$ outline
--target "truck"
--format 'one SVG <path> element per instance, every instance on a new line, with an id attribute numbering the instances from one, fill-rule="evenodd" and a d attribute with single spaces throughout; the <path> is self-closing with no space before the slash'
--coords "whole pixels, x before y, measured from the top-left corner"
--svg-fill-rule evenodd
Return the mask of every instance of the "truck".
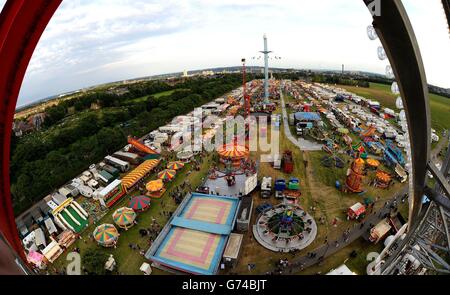
<path id="1" fill-rule="evenodd" d="M 280 154 L 275 154 L 273 158 L 273 168 L 275 169 L 279 169 L 277 170 L 281 169 L 281 158 Z"/>
<path id="2" fill-rule="evenodd" d="M 369 240 L 372 242 L 377 243 L 381 240 L 385 238 L 390 232 L 392 228 L 387 218 L 386 218 L 382 220 L 379 223 L 371 229 L 370 232 Z"/>
<path id="3" fill-rule="evenodd" d="M 126 161 L 135 165 L 139 164 L 140 160 L 140 158 L 138 154 L 127 152 L 118 151 L 114 153 L 113 156 L 124 161 Z"/>
<path id="4" fill-rule="evenodd" d="M 275 197 L 278 198 L 283 198 L 284 196 L 284 191 L 286 188 L 286 181 L 283 179 L 280 178 L 275 181 Z"/>
<path id="5" fill-rule="evenodd" d="M 288 150 L 289 151 L 285 151 L 283 154 L 282 162 L 283 172 L 288 174 L 292 173 L 293 169 L 293 163 L 292 152 Z"/>
<path id="6" fill-rule="evenodd" d="M 110 183 L 115 179 L 113 175 L 110 174 L 104 170 L 100 170 L 99 173 L 99 179 L 106 185 Z"/>
<path id="7" fill-rule="evenodd" d="M 118 178 L 120 175 L 120 171 L 114 167 L 109 165 L 105 165 L 103 166 L 103 170 L 104 170 L 115 177 L 116 178 Z"/>
<path id="8" fill-rule="evenodd" d="M 257 175 L 256 173 L 246 179 L 245 181 L 244 188 L 244 195 L 248 195 L 256 188 L 257 184 Z"/>
<path id="9" fill-rule="evenodd" d="M 121 160 L 111 156 L 106 156 L 104 159 L 105 162 L 115 167 L 123 172 L 125 172 L 129 170 L 130 169 L 130 165 L 128 162 L 124 161 Z"/>
<path id="10" fill-rule="evenodd" d="M 270 177 L 263 177 L 261 184 L 261 194 L 260 192 L 261 198 L 270 198 L 272 191 L 272 178 Z"/>
<path id="11" fill-rule="evenodd" d="M 93 195 L 94 190 L 88 186 L 84 185 L 85 184 L 80 184 L 78 187 L 78 189 L 81 195 L 88 198 L 91 198 Z"/>
<path id="12" fill-rule="evenodd" d="M 404 183 L 407 179 L 407 174 L 404 168 L 398 163 L 397 163 L 394 170 L 395 170 L 396 176 L 398 180 L 402 183 Z"/>
<path id="13" fill-rule="evenodd" d="M 291 177 L 288 184 L 288 189 L 291 190 L 299 190 L 299 179 L 294 177 Z"/>

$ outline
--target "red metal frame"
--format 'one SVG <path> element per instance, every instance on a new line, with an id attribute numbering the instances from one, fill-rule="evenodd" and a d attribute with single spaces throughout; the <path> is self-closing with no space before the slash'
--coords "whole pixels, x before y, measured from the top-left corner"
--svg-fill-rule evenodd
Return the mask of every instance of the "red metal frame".
<path id="1" fill-rule="evenodd" d="M 27 67 L 37 44 L 45 28 L 62 0 L 8 0 L 5 5 L 0 15 L 0 137 L 2 142 L 1 146 L 0 196 L 0 230 L 14 251 L 26 262 L 25 256 L 21 242 L 19 238 L 12 207 L 10 188 L 10 178 L 9 174 L 10 164 L 10 143 L 12 128 L 12 124 L 18 96 Z"/>
<path id="2" fill-rule="evenodd" d="M 246 83 L 246 68 L 245 59 L 242 59 L 243 67 L 243 95 L 244 101 L 245 115 L 246 119 L 249 117 L 250 113 L 250 98 L 248 94 L 247 96 Z"/>

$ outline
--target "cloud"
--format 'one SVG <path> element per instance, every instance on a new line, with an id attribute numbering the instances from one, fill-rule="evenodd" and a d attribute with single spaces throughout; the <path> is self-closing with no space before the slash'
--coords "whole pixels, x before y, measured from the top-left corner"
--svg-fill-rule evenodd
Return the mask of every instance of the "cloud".
<path id="1" fill-rule="evenodd" d="M 242 57 L 247 57 L 251 65 L 261 65 L 252 59 L 262 48 L 262 33 L 268 33 L 270 49 L 283 58 L 272 65 L 282 67 L 311 68 L 329 68 L 340 69 L 342 63 L 350 70 L 364 70 L 383 73 L 386 63 L 378 60 L 375 53 L 380 41 L 370 41 L 366 35 L 366 28 L 371 22 L 370 14 L 361 2 L 344 0 L 339 1 L 331 0 L 312 1 L 302 0 L 271 1 L 267 0 L 196 0 L 142 1 L 120 0 L 72 0 L 63 2 L 50 22 L 39 43 L 31 61 L 20 95 L 19 104 L 24 104 L 43 97 L 101 83 L 147 75 L 218 66 L 236 66 Z M 410 15 L 420 45 L 429 82 L 449 87 L 449 76 L 445 73 L 449 66 L 442 58 L 449 52 L 448 36 L 441 16 L 435 16 L 440 6 L 439 0 L 423 1 L 404 0 L 405 5 Z"/>

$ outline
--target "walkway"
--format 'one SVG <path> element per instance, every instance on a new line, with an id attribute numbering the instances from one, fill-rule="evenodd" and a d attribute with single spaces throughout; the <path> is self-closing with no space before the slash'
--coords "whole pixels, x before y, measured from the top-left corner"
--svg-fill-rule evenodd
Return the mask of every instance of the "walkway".
<path id="1" fill-rule="evenodd" d="M 449 130 L 445 130 L 445 136 L 442 136 L 440 140 L 435 147 L 431 152 L 430 158 L 436 163 L 442 162 L 440 161 L 438 156 L 442 149 L 446 147 L 448 139 L 450 138 L 450 135 Z"/>
<path id="2" fill-rule="evenodd" d="M 306 256 L 297 257 L 289 261 L 290 265 L 282 269 L 282 274 L 287 274 L 296 273 L 316 264 L 321 263 L 324 259 L 349 245 L 356 240 L 369 232 L 371 228 L 382 220 L 386 214 L 390 212 L 391 203 L 395 201 L 400 204 L 402 196 L 408 191 L 408 187 L 405 187 L 399 194 L 386 203 L 384 207 L 366 217 L 362 223 L 355 223 L 355 225 L 348 233 L 347 237 L 343 234 L 339 239 L 331 241 L 324 241 L 324 244 L 311 251 L 311 253 L 317 254 L 312 258 Z M 272 269 L 273 274 L 281 274 L 275 272 L 275 269 Z"/>
<path id="3" fill-rule="evenodd" d="M 303 138 L 299 138 L 298 140 L 291 134 L 291 130 L 290 130 L 288 117 L 285 105 L 284 96 L 282 91 L 280 87 L 280 96 L 282 107 L 283 122 L 285 131 L 285 136 L 295 145 L 302 151 L 321 151 L 322 149 L 322 145 L 305 139 Z"/>

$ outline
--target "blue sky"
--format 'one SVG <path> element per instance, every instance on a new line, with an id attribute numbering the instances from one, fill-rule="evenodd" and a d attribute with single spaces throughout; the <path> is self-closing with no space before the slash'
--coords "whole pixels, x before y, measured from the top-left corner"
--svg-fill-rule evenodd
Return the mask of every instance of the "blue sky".
<path id="1" fill-rule="evenodd" d="M 360 0 L 324 0 L 318 1 L 296 0 L 275 1 L 265 0 L 196 0 L 188 1 L 68 0 L 64 0 L 45 31 L 30 63 L 19 97 L 19 106 L 44 97 L 101 83 L 156 74 L 220 66 L 237 66 L 242 57 L 246 57 L 251 65 L 262 65 L 261 60 L 257 62 L 251 60 L 262 48 L 262 34 L 267 33 L 269 40 L 269 48 L 283 59 L 273 61 L 272 66 L 323 69 L 339 69 L 344 63 L 347 70 L 362 70 L 383 73 L 387 62 L 378 60 L 376 51 L 380 41 L 370 41 L 366 35 L 366 28 L 371 22 L 370 14 Z M 450 58 L 442 59 L 450 50 L 450 44 L 445 18 L 439 0 L 420 1 L 416 0 L 404 0 L 405 5 L 416 33 L 422 54 L 429 83 L 450 88 Z M 0 0 L 1 7 L 6 0 Z"/>

